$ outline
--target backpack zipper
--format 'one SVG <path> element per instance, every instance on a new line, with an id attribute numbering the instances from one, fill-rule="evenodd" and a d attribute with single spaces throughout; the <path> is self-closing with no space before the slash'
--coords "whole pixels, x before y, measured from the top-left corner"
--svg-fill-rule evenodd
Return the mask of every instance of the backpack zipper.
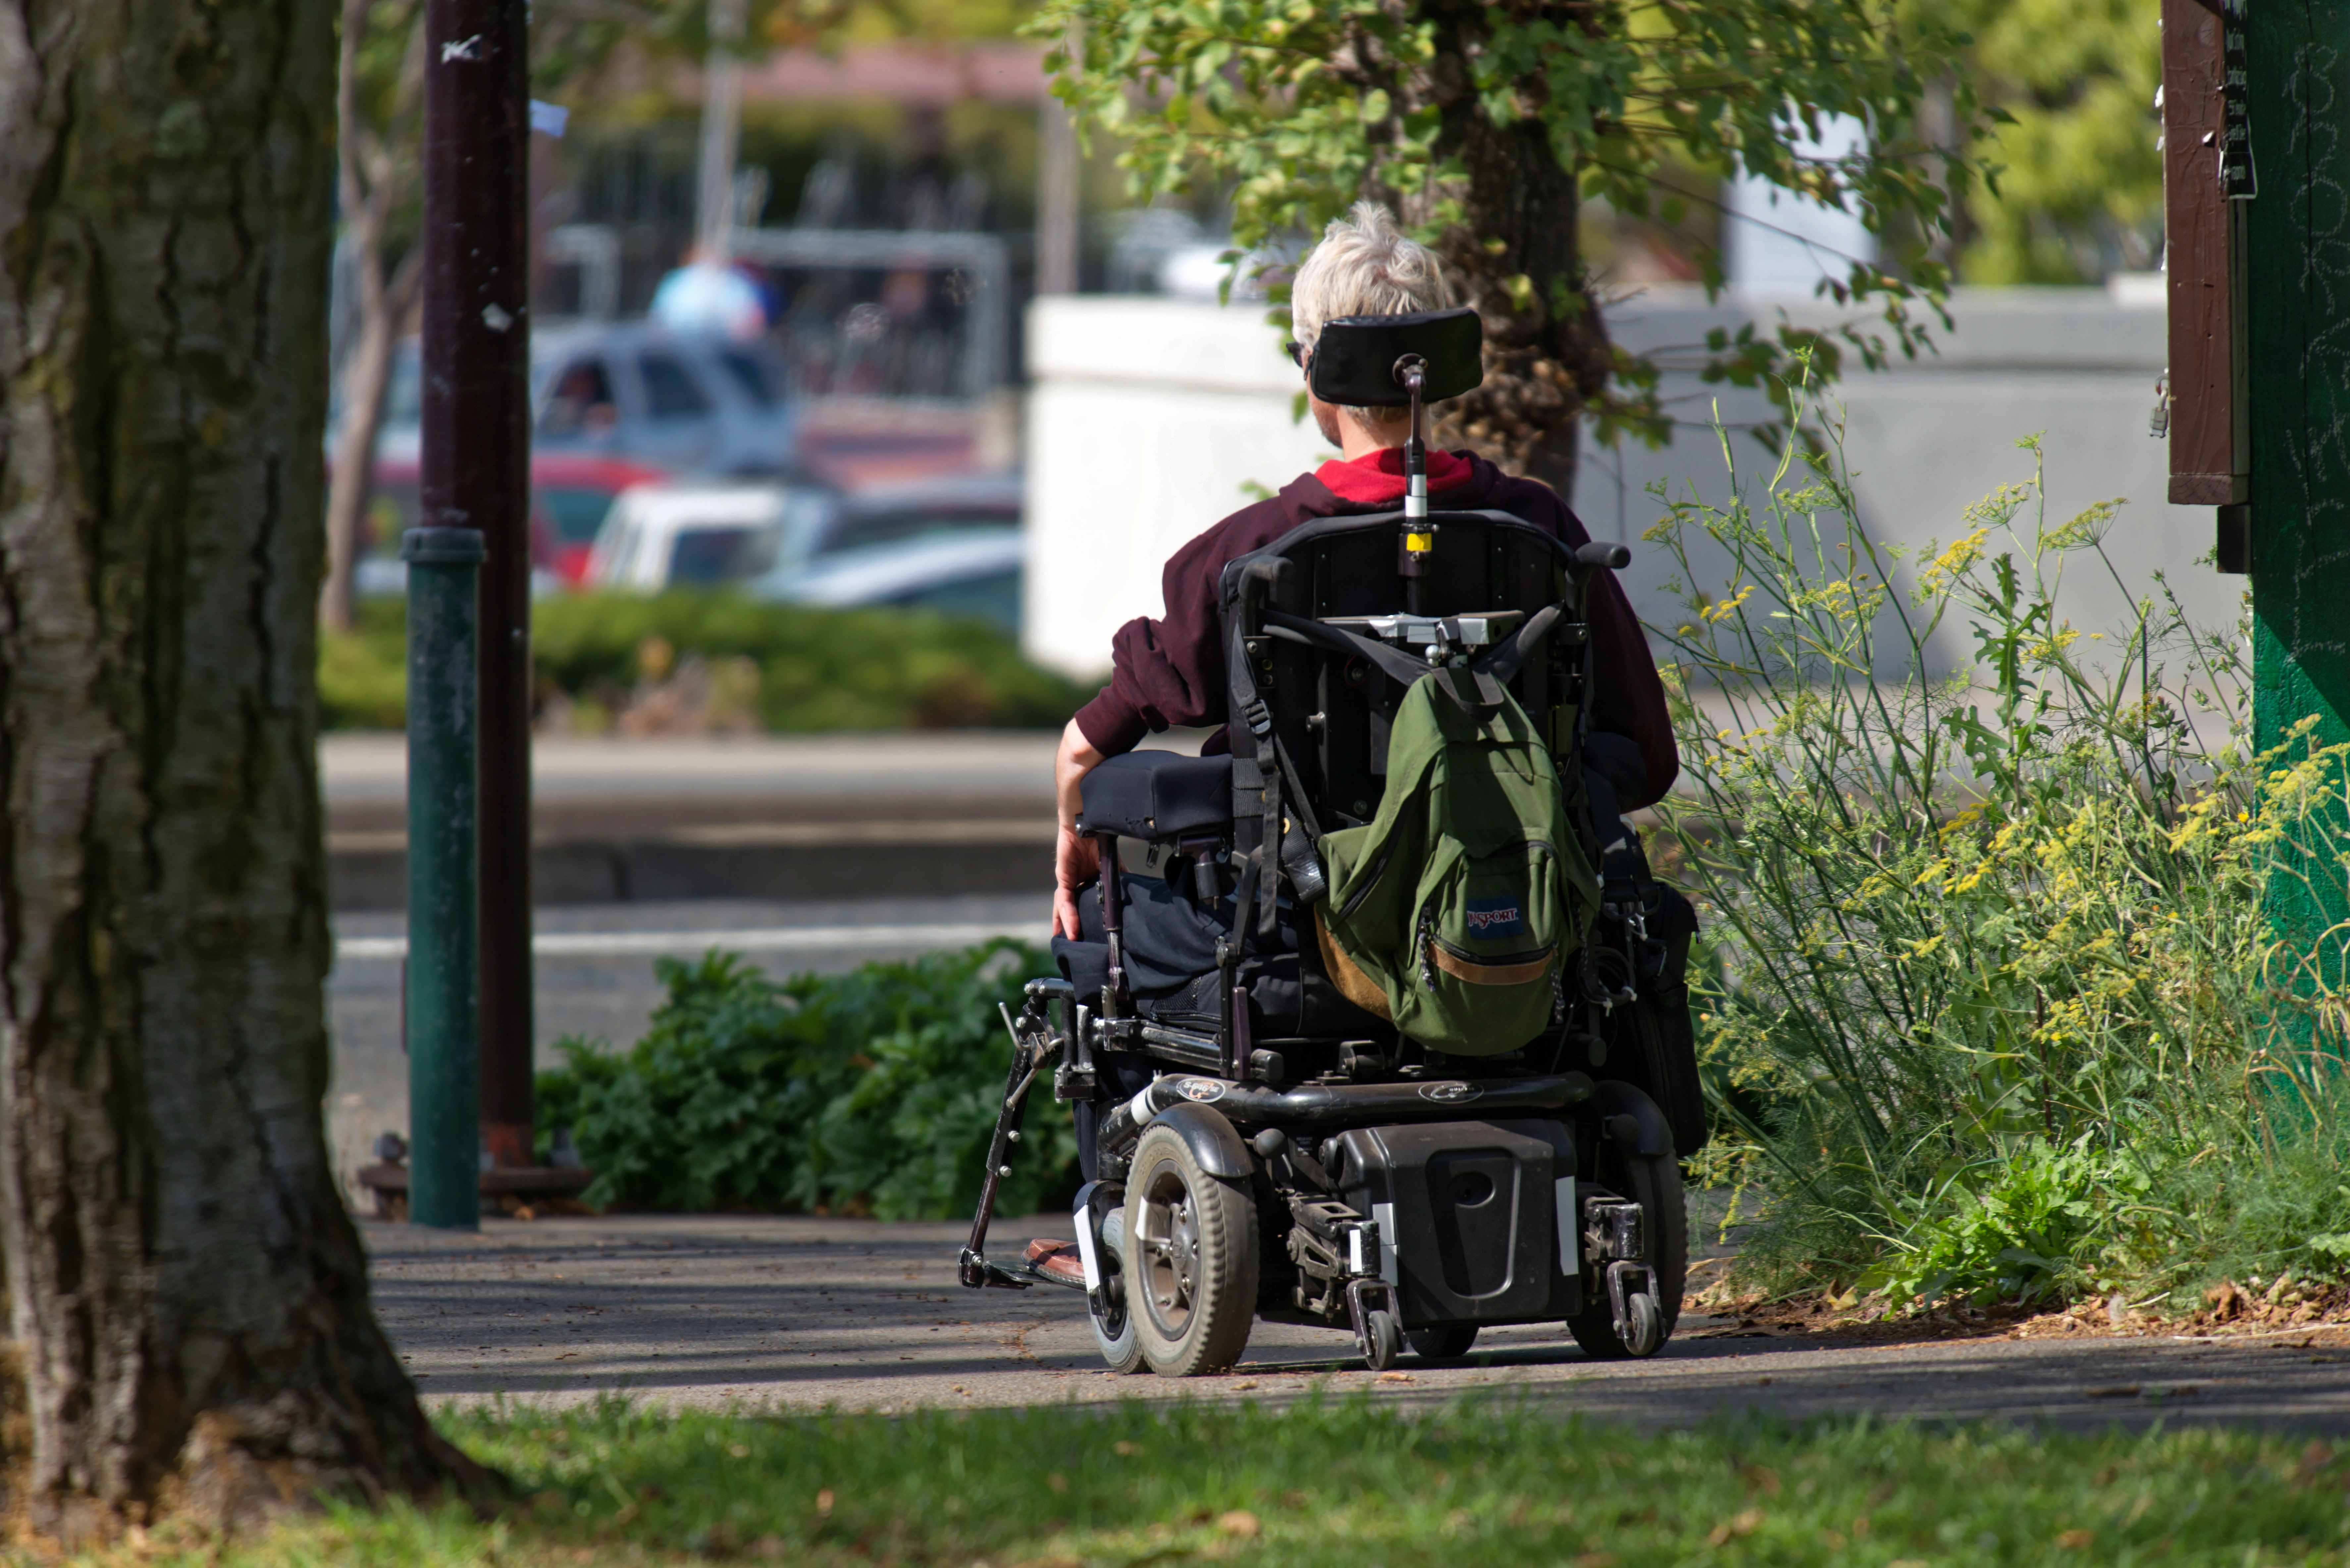
<path id="1" fill-rule="evenodd" d="M 1342 920 L 1351 915 L 1377 887 L 1397 850 L 1399 841 L 1391 836 L 1370 869 L 1368 877 L 1336 911 L 1336 918 Z"/>

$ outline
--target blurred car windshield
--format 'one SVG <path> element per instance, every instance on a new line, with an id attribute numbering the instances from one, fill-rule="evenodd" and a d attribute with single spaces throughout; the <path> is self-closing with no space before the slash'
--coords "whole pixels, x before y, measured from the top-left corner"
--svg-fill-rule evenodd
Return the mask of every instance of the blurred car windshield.
<path id="1" fill-rule="evenodd" d="M 697 417 L 712 412 L 711 400 L 694 382 L 691 375 L 675 357 L 665 353 L 647 352 L 639 356 L 638 368 L 645 388 L 648 410 L 654 420 Z"/>
<path id="2" fill-rule="evenodd" d="M 572 362 L 564 370 L 539 418 L 539 432 L 552 437 L 608 431 L 618 422 L 618 406 L 608 377 L 600 360 L 586 358 Z"/>
<path id="3" fill-rule="evenodd" d="M 615 499 L 615 491 L 607 488 L 549 484 L 536 490 L 538 502 L 561 544 L 591 545 Z"/>
<path id="4" fill-rule="evenodd" d="M 715 586 L 741 580 L 764 571 L 773 563 L 777 532 L 774 527 L 691 527 L 679 530 L 674 538 L 667 581 L 671 586 Z"/>
<path id="5" fill-rule="evenodd" d="M 825 544 L 826 552 L 847 551 L 904 541 L 1018 524 L 1018 514 L 995 508 L 941 506 L 866 506 L 845 511 L 828 530 Z"/>
<path id="6" fill-rule="evenodd" d="M 736 348 L 721 348 L 715 358 L 750 401 L 761 409 L 772 408 L 776 400 L 766 369 L 754 356 Z"/>

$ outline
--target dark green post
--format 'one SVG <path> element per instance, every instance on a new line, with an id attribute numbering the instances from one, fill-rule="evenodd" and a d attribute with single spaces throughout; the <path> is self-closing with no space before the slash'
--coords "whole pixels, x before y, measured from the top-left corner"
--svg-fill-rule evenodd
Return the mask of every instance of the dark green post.
<path id="1" fill-rule="evenodd" d="M 408 951 L 406 1004 L 411 1106 L 410 1222 L 444 1228 L 478 1229 L 480 1166 L 479 988 L 476 885 L 478 577 L 486 552 L 478 530 L 440 527 L 411 530 L 403 537 L 402 558 L 407 563 Z"/>
<path id="2" fill-rule="evenodd" d="M 2256 744 L 2272 747 L 2306 717 L 2319 721 L 2311 740 L 2320 746 L 2350 741 L 2350 8 L 2332 0 L 2240 0 L 2234 9 L 2246 29 L 2246 99 L 2256 192 L 2248 203 L 2245 260 L 2251 465 L 2251 560 Z M 2293 948 L 2312 954 L 2350 913 L 2350 892 L 2335 854 L 2320 844 L 2282 845 L 2286 875 L 2272 877 L 2266 915 Z M 2329 836 L 2350 829 L 2337 801 Z M 2338 973 L 2339 951 L 2319 955 L 2326 972 Z"/>

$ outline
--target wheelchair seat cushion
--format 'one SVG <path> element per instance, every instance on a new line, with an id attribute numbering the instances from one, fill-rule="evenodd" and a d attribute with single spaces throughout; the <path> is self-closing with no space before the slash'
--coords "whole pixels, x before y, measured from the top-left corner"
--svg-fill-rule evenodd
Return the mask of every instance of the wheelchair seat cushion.
<path id="1" fill-rule="evenodd" d="M 1168 751 L 1132 752 L 1107 759 L 1082 780 L 1081 832 L 1112 832 L 1139 839 L 1164 839 L 1228 827 L 1232 815 L 1232 759 L 1229 755 L 1192 756 Z"/>

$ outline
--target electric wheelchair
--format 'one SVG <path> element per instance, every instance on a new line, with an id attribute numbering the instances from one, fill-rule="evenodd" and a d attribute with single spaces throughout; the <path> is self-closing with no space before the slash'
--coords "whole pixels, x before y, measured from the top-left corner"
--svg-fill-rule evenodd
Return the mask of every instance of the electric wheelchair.
<path id="1" fill-rule="evenodd" d="M 1003 1012 L 1014 1051 L 979 1208 L 958 1272 L 964 1285 L 1080 1287 L 1104 1360 L 1118 1371 L 1216 1372 L 1238 1361 L 1256 1317 L 1348 1329 L 1369 1366 L 1464 1355 L 1485 1325 L 1560 1323 L 1596 1358 L 1653 1355 L 1671 1334 L 1682 1302 L 1688 1240 L 1679 1163 L 1706 1138 L 1684 978 L 1693 915 L 1654 879 L 1614 805 L 1629 743 L 1587 731 L 1590 651 L 1583 607 L 1596 575 L 1627 564 L 1621 545 L 1573 546 L 1506 513 L 1428 510 L 1420 404 L 1461 394 L 1482 379 L 1478 317 L 1467 310 L 1330 322 L 1315 348 L 1312 385 L 1327 402 L 1410 408 L 1403 510 L 1312 520 L 1223 571 L 1231 755 L 1135 753 L 1108 760 L 1085 780 L 1080 826 L 1102 849 L 1085 941 L 1055 940 L 1062 974 L 1029 981 L 1020 1012 Z M 1555 970 L 1552 1025 L 1530 1043 L 1490 1055 L 1444 1054 L 1402 1034 L 1369 1006 L 1321 932 L 1319 835 L 1370 821 L 1383 796 L 1389 727 L 1407 681 L 1419 672 L 1467 682 L 1501 680 L 1545 736 L 1601 893 L 1596 919 Z M 1083 1282 L 985 1252 L 993 1206 L 1031 1091 L 1044 1083 L 1076 1114 L 1085 1180 L 1073 1211 Z M 1123 939 L 1137 896 L 1194 911 L 1200 973 L 1138 973 Z"/>

